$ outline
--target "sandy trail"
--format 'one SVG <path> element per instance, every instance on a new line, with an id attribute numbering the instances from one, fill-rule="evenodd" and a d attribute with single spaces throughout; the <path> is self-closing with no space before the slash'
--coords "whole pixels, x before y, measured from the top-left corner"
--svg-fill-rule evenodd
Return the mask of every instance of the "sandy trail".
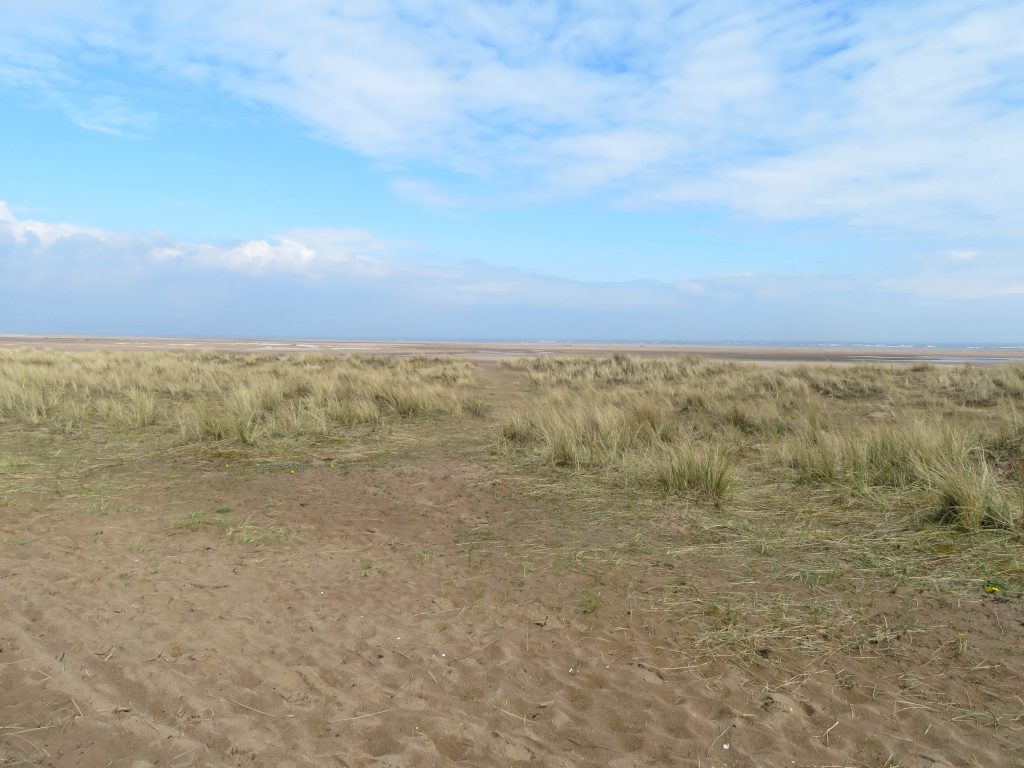
<path id="1" fill-rule="evenodd" d="M 0 572 L 3 624 L 0 630 L 0 764 L 71 766 L 236 766 L 655 765 L 704 766 L 883 765 L 1020 765 L 1014 734 L 941 715 L 938 701 L 964 694 L 943 672 L 953 662 L 950 649 L 904 641 L 898 658 L 880 653 L 820 660 L 782 654 L 755 668 L 681 653 L 673 639 L 678 629 L 643 611 L 643 584 L 628 572 L 609 575 L 600 609 L 582 614 L 576 600 L 590 577 L 583 572 L 539 566 L 488 542 L 490 532 L 519 519 L 530 505 L 473 464 L 453 462 L 416 469 L 329 468 L 256 474 L 206 464 L 187 473 L 159 466 L 130 468 L 124 491 L 108 509 L 86 499 L 62 498 L 41 489 L 7 508 Z M 1017 606 L 980 603 L 964 607 L 979 630 L 971 642 L 1020 647 L 1023 623 Z M 220 516 L 249 524 L 241 530 L 210 525 L 194 531 L 173 526 L 191 511 L 224 509 Z M 711 578 L 720 564 L 693 558 L 691 579 Z M 909 692 L 923 685 L 936 697 L 930 706 Z M 993 675 L 991 658 L 972 674 Z M 973 701 L 978 711 L 1001 703 Z"/>

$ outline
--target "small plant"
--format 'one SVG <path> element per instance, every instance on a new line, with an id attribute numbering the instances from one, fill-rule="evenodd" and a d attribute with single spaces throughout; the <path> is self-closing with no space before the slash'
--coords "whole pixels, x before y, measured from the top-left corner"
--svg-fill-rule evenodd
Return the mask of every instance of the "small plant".
<path id="1" fill-rule="evenodd" d="M 175 528 L 180 529 L 184 529 L 192 531 L 197 531 L 207 524 L 206 516 L 206 512 L 202 511 L 196 511 L 187 515 L 175 524 Z"/>
<path id="2" fill-rule="evenodd" d="M 953 653 L 954 657 L 960 658 L 966 653 L 968 646 L 967 635 L 963 633 L 957 633 L 951 640 L 953 647 Z"/>
<path id="3" fill-rule="evenodd" d="M 487 403 L 479 397 L 473 396 L 468 396 L 461 401 L 461 410 L 463 414 L 472 417 L 482 417 L 486 415 L 487 411 Z"/>
<path id="4" fill-rule="evenodd" d="M 579 612 L 584 615 L 589 615 L 595 613 L 602 603 L 600 595 L 595 595 L 589 590 L 585 590 L 584 594 L 580 601 L 578 608 Z"/>
<path id="5" fill-rule="evenodd" d="M 984 586 L 986 593 L 991 594 L 998 595 L 1006 592 L 1008 588 L 1004 582 L 998 579 L 989 579 Z"/>
<path id="6" fill-rule="evenodd" d="M 133 553 L 137 554 L 141 554 L 146 550 L 146 545 L 141 537 L 134 542 L 128 546 L 128 550 Z"/>
<path id="7" fill-rule="evenodd" d="M 537 430 L 532 420 L 523 414 L 516 412 L 509 415 L 506 421 L 498 428 L 498 441 L 510 445 L 524 445 L 534 440 L 537 436 Z"/>

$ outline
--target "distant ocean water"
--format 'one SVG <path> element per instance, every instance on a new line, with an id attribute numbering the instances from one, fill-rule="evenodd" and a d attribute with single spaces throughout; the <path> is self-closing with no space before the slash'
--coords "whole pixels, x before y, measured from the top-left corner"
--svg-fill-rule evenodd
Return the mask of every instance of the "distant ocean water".
<path id="1" fill-rule="evenodd" d="M 851 356 L 851 360 L 863 362 L 913 362 L 963 364 L 988 364 L 1021 363 L 1020 356 L 1001 357 L 998 352 L 1024 352 L 1024 344 L 1014 345 L 1000 344 L 910 343 L 852 342 L 797 342 L 787 341 L 761 342 L 739 341 L 700 342 L 688 341 L 636 341 L 632 342 L 572 341 L 542 341 L 538 342 L 525 342 L 540 346 L 546 344 L 629 344 L 653 347 L 662 346 L 765 348 L 844 349 L 863 350 L 863 354 Z M 989 355 L 956 356 L 948 352 L 969 351 L 976 352 L 989 352 Z M 908 355 L 905 359 L 892 353 L 905 349 Z M 871 351 L 878 351 L 878 355 L 872 355 Z"/>
<path id="2" fill-rule="evenodd" d="M 1024 343 L 1015 345 L 1002 344 L 924 343 L 831 342 L 758 341 L 701 341 L 683 340 L 677 341 L 653 340 L 542 340 L 514 342 L 528 344 L 598 344 L 621 345 L 674 346 L 739 347 L 767 348 L 776 347 L 805 348 L 871 349 L 944 350 L 942 349 L 991 351 L 1002 350 L 1024 350 Z"/>

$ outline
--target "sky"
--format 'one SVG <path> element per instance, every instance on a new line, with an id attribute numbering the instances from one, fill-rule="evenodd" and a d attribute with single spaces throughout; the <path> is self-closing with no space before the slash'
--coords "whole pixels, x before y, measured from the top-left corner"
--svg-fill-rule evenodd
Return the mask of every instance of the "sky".
<path id="1" fill-rule="evenodd" d="M 842 2 L 827 0 L 577 0 L 455 0 L 265 1 L 0 0 L 0 333 L 559 341 L 1024 344 L 1024 1 Z"/>

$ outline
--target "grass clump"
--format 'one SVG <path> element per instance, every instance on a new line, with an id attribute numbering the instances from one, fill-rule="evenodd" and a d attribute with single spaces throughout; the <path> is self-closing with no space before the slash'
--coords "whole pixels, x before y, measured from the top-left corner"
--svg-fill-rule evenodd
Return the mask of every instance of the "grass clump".
<path id="1" fill-rule="evenodd" d="M 654 476 L 659 485 L 670 494 L 691 494 L 720 506 L 734 489 L 735 477 L 729 452 L 717 446 L 678 446 L 669 451 L 660 459 L 654 472 Z"/>
<path id="2" fill-rule="evenodd" d="M 547 399 L 528 411 L 512 411 L 497 429 L 497 443 L 506 451 L 524 451 L 543 464 L 572 471 L 601 471 L 645 486 L 658 485 L 671 494 L 684 494 L 719 505 L 727 499 L 734 486 L 734 474 L 730 455 L 717 438 L 712 441 L 697 434 L 673 414 L 671 401 L 655 393 L 632 393 L 627 397 L 615 397 L 589 386 L 569 393 L 558 389 Z"/>
<path id="3" fill-rule="evenodd" d="M 956 462 L 949 462 L 929 467 L 925 471 L 930 488 L 935 498 L 937 517 L 941 521 L 953 524 L 965 531 L 975 531 L 985 527 L 1012 529 L 1020 526 L 1023 511 L 1018 504 L 1012 504 L 998 483 L 994 474 L 982 456 L 978 455 Z"/>
<path id="4" fill-rule="evenodd" d="M 904 368 L 884 365 L 808 366 L 774 369 L 688 357 L 647 359 L 618 355 L 600 359 L 564 358 L 517 359 L 502 365 L 525 374 L 532 389 L 530 406 L 515 408 L 498 428 L 497 440 L 503 451 L 531 457 L 541 465 L 603 475 L 610 483 L 622 478 L 720 506 L 731 495 L 746 491 L 738 481 L 829 488 L 842 503 L 918 513 L 917 520 L 940 508 L 938 518 L 963 530 L 1017 527 L 1024 512 L 1010 488 L 1024 480 L 1024 430 L 1016 405 L 1024 396 L 1024 365 Z"/>
<path id="5" fill-rule="evenodd" d="M 858 424 L 844 424 L 831 431 L 808 430 L 782 449 L 788 464 L 796 470 L 799 481 L 805 484 L 874 488 L 902 489 L 923 483 L 931 468 L 946 463 L 962 461 L 972 448 L 972 438 L 964 433 L 935 424 L 914 422 L 866 430 Z"/>
<path id="6" fill-rule="evenodd" d="M 271 542 L 281 542 L 291 537 L 283 527 L 268 525 L 256 525 L 250 519 L 239 520 L 225 516 L 229 509 L 217 510 L 213 518 L 204 511 L 193 512 L 178 521 L 174 527 L 180 530 L 195 532 L 208 528 L 218 528 L 224 531 L 226 537 L 233 543 L 260 544 Z"/>
<path id="7" fill-rule="evenodd" d="M 558 393 L 551 399 L 528 412 L 512 412 L 498 428 L 498 441 L 507 446 L 535 446 L 543 462 L 556 466 L 573 469 L 609 467 L 619 464 L 624 457 L 644 449 L 670 443 L 676 431 L 664 405 L 653 398 L 621 400 L 610 398 L 592 390 L 583 395 Z"/>

